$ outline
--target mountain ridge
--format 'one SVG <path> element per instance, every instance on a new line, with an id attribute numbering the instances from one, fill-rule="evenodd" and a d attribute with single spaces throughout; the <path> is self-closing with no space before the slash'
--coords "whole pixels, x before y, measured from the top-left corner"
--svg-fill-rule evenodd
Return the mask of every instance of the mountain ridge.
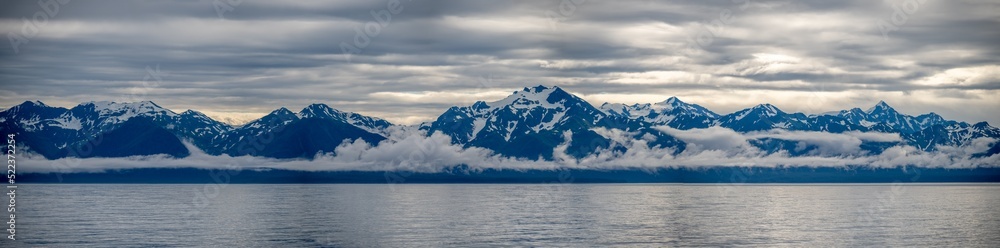
<path id="1" fill-rule="evenodd" d="M 633 140 L 645 140 L 649 148 L 669 148 L 681 153 L 688 144 L 653 127 L 663 126 L 681 130 L 721 127 L 742 133 L 782 130 L 839 133 L 854 131 L 861 132 L 882 132 L 899 134 L 905 143 L 926 151 L 933 151 L 939 146 L 955 146 L 967 144 L 978 137 L 1000 138 L 1000 130 L 986 122 L 969 123 L 945 119 L 934 112 L 913 116 L 900 113 L 883 100 L 866 110 L 854 108 L 820 114 L 788 113 L 773 105 L 764 103 L 724 115 L 674 97 L 655 103 L 636 104 L 606 103 L 596 106 L 557 86 L 538 85 L 515 91 L 506 97 L 492 102 L 478 101 L 468 106 L 453 106 L 433 120 L 415 127 L 430 134 L 436 132 L 447 134 L 455 145 L 486 148 L 504 156 L 532 159 L 554 159 L 558 147 L 566 145 L 564 152 L 578 159 L 599 152 L 626 152 L 622 141 L 599 130 L 623 130 Z M 151 101 L 124 103 L 101 101 L 84 102 L 72 108 L 51 107 L 39 101 L 27 101 L 0 111 L 0 131 L 28 134 L 28 145 L 33 151 L 51 159 L 66 157 L 66 150 L 85 145 L 95 137 L 115 131 L 128 121 L 137 118 L 147 119 L 150 124 L 194 145 L 212 155 L 257 155 L 280 158 L 309 158 L 319 152 L 330 153 L 340 142 L 361 139 L 374 145 L 388 138 L 390 128 L 396 125 L 383 119 L 340 110 L 321 103 L 310 104 L 296 113 L 282 106 L 266 115 L 240 126 L 233 126 L 218 121 L 196 110 L 188 110 L 178 113 L 162 107 Z M 750 142 L 755 146 L 769 152 L 796 150 L 792 154 L 807 154 L 811 148 L 798 145 L 793 140 L 767 139 Z M 277 155 L 264 152 L 275 147 L 296 147 L 300 148 Z M 874 152 L 879 152 L 888 145 L 866 144 Z M 175 151 L 166 151 L 162 154 L 184 155 Z"/>

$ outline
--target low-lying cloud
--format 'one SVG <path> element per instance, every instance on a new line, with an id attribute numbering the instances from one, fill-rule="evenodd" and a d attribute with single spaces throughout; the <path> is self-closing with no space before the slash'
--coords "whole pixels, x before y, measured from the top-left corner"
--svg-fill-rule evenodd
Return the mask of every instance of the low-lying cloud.
<path id="1" fill-rule="evenodd" d="M 98 172 L 102 171 L 139 168 L 267 169 L 281 169 L 311 171 L 393 171 L 438 172 L 464 165 L 470 170 L 497 169 L 523 170 L 588 169 L 606 170 L 615 169 L 695 168 L 723 166 L 758 167 L 804 166 L 813 167 L 864 166 L 882 168 L 904 166 L 914 166 L 932 168 L 967 168 L 1000 166 L 1000 154 L 984 157 L 974 155 L 983 153 L 999 140 L 991 138 L 978 138 L 962 146 L 940 146 L 935 152 L 928 152 L 900 143 L 877 154 L 867 154 L 860 149 L 861 141 L 893 142 L 900 141 L 898 135 L 881 133 L 846 132 L 840 134 L 796 131 L 773 131 L 742 133 L 719 127 L 703 129 L 681 130 L 664 127 L 655 128 L 688 143 L 687 149 L 676 154 L 673 148 L 648 147 L 652 137 L 633 139 L 634 134 L 616 129 L 594 129 L 600 134 L 611 140 L 612 145 L 628 148 L 623 152 L 619 149 L 601 149 L 586 157 L 576 158 L 565 153 L 572 137 L 569 132 L 565 133 L 563 143 L 555 148 L 552 161 L 519 159 L 500 156 L 487 149 L 452 144 L 449 136 L 439 133 L 429 134 L 410 127 L 395 127 L 389 131 L 388 139 L 376 145 L 362 141 L 344 142 L 334 150 L 336 154 L 318 154 L 312 159 L 277 159 L 245 156 L 209 155 L 187 143 L 191 155 L 184 158 L 173 158 L 162 155 L 115 158 L 67 158 L 48 160 L 36 155 L 23 156 L 18 160 L 20 172 L 39 173 Z M 783 151 L 767 153 L 749 144 L 748 139 L 773 138 L 791 140 L 816 146 L 819 153 L 802 156 L 792 156 Z"/>

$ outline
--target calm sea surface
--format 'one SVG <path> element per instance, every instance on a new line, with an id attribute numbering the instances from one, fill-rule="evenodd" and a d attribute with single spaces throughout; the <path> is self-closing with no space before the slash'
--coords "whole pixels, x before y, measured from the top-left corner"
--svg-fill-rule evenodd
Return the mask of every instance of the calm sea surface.
<path id="1" fill-rule="evenodd" d="M 0 246 L 93 247 L 185 247 L 200 246 L 231 247 L 430 247 L 531 246 L 789 246 L 855 247 L 920 246 L 1000 247 L 1000 184 L 945 184 L 757 185 L 585 184 L 400 185 L 54 185 L 22 184 L 18 188 L 16 244 L 4 239 Z"/>

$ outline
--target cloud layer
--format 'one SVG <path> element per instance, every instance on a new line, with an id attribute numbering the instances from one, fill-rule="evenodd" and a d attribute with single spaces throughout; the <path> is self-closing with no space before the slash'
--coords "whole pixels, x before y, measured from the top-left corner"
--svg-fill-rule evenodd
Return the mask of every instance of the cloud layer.
<path id="1" fill-rule="evenodd" d="M 246 156 L 236 157 L 207 155 L 188 143 L 187 148 L 193 152 L 189 157 L 179 159 L 162 156 L 140 156 L 124 158 L 66 158 L 48 161 L 40 156 L 23 155 L 18 162 L 20 172 L 96 172 L 110 170 L 138 168 L 266 169 L 271 168 L 311 171 L 395 171 L 440 172 L 456 166 L 466 166 L 473 171 L 490 168 L 520 170 L 532 169 L 547 170 L 564 168 L 583 169 L 642 169 L 686 167 L 743 166 L 767 167 L 794 166 L 826 167 L 853 166 L 885 167 L 914 166 L 932 168 L 967 168 L 1000 166 L 1000 153 L 986 158 L 972 156 L 987 150 L 999 140 L 988 138 L 980 138 L 960 147 L 940 147 L 934 152 L 926 152 L 911 146 L 896 145 L 878 154 L 869 154 L 860 150 L 861 141 L 895 142 L 900 140 L 896 134 L 851 132 L 840 134 L 796 131 L 773 131 L 742 134 L 728 129 L 716 127 L 705 129 L 679 130 L 663 126 L 656 128 L 689 143 L 688 149 L 676 154 L 671 148 L 651 148 L 647 145 L 654 137 L 633 140 L 634 135 L 617 129 L 594 129 L 601 135 L 612 140 L 612 145 L 628 148 L 625 152 L 615 149 L 598 150 L 595 154 L 578 159 L 565 153 L 572 137 L 567 131 L 562 145 L 556 147 L 552 161 L 517 159 L 498 156 L 487 149 L 472 147 L 466 148 L 451 143 L 450 137 L 439 133 L 428 135 L 424 132 L 405 127 L 393 127 L 387 140 L 375 145 L 359 140 L 354 142 L 346 141 L 335 149 L 336 155 L 318 153 L 312 160 L 296 159 L 276 159 Z M 779 138 L 817 147 L 817 153 L 804 156 L 791 156 L 786 152 L 766 153 L 749 144 L 748 139 Z"/>
<path id="2" fill-rule="evenodd" d="M 237 123 L 282 106 L 295 109 L 319 101 L 336 108 L 385 118 L 396 123 L 411 124 L 432 119 L 450 106 L 500 98 L 521 87 L 540 84 L 559 85 L 593 102 L 655 102 L 673 96 L 726 113 L 767 101 L 787 111 L 812 113 L 867 106 L 884 99 L 904 113 L 916 114 L 934 111 L 951 120 L 1000 122 L 1000 69 L 1000 11 L 1000 2 L 977 0 L 947 1 L 872 1 L 696 1 L 681 3 L 642 0 L 628 1 L 398 1 L 302 1 L 280 4 L 269 1 L 76 1 L 40 6 L 37 1 L 13 1 L 0 8 L 0 33 L 24 38 L 0 46 L 0 106 L 11 106 L 26 100 L 39 100 L 63 107 L 91 100 L 151 100 L 173 110 L 198 109 Z M 341 44 L 356 46 L 348 62 Z"/>

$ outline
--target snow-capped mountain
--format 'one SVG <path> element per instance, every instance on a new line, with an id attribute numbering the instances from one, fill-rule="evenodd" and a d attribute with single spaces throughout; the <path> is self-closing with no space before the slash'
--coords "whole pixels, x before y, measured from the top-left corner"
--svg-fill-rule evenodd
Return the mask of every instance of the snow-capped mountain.
<path id="1" fill-rule="evenodd" d="M 351 141 L 361 139 L 371 144 L 376 144 L 386 138 L 352 124 L 349 119 L 339 118 L 341 115 L 326 115 L 339 112 L 324 106 L 314 105 L 297 114 L 283 107 L 273 111 L 261 118 L 251 122 L 222 135 L 215 143 L 221 147 L 217 152 L 235 156 L 250 155 L 277 158 L 312 158 L 318 153 L 332 153 L 336 147 L 346 140 Z M 317 112 L 324 109 L 326 112 Z"/>
<path id="2" fill-rule="evenodd" d="M 712 125 L 719 115 L 697 104 L 689 104 L 682 101 L 675 97 L 671 97 L 664 101 L 651 104 L 637 104 L 629 105 L 614 103 L 605 103 L 601 105 L 600 109 L 610 115 L 616 115 L 636 120 L 641 120 L 656 125 L 666 125 L 678 129 L 706 128 Z"/>
<path id="3" fill-rule="evenodd" d="M 760 104 L 751 108 L 742 110 L 720 117 L 715 124 L 741 132 L 760 131 L 775 129 L 780 129 L 804 131 L 818 131 L 838 133 L 848 131 L 866 131 L 866 128 L 855 124 L 841 117 L 828 115 L 808 116 L 802 113 L 787 113 L 770 104 Z"/>
<path id="4" fill-rule="evenodd" d="M 215 146 L 214 140 L 233 129 L 231 126 L 215 120 L 200 112 L 192 110 L 187 110 L 171 119 L 158 124 L 165 128 L 178 136 L 190 141 L 196 146 L 203 150 L 212 150 Z"/>
<path id="5" fill-rule="evenodd" d="M 938 146 L 955 146 L 965 144 L 974 139 L 985 137 L 996 138 L 1000 138 L 1000 130 L 996 127 L 991 126 L 986 122 L 980 122 L 970 126 L 968 123 L 951 121 L 946 124 L 940 124 L 934 125 L 914 133 L 905 133 L 901 136 L 912 145 L 921 149 L 928 150 L 934 150 Z"/>
<path id="6" fill-rule="evenodd" d="M 717 126 L 743 133 L 765 131 L 774 129 L 839 133 L 850 131 L 898 133 L 905 144 L 930 151 L 942 146 L 965 146 L 982 137 L 1000 139 L 1000 129 L 983 122 L 972 124 L 945 119 L 934 112 L 915 116 L 900 113 L 882 101 L 867 110 L 856 108 L 815 115 L 785 112 L 770 104 L 761 104 L 726 115 L 719 115 L 699 105 L 684 102 L 675 97 L 656 103 L 630 105 L 604 102 L 599 108 L 559 87 L 536 86 L 516 91 L 507 97 L 493 102 L 478 101 L 469 106 L 451 107 L 435 120 L 421 125 L 420 129 L 449 135 L 456 144 L 486 148 L 505 156 L 533 159 L 553 159 L 557 148 L 569 141 L 564 152 L 578 158 L 600 151 L 625 152 L 620 139 L 603 130 L 618 129 L 631 138 L 645 140 L 650 147 L 669 148 L 676 152 L 682 152 L 688 145 L 654 127 L 663 126 L 682 129 L 706 128 Z M 376 145 L 385 139 L 392 124 L 382 119 L 335 109 L 323 104 L 311 104 L 297 113 L 284 108 L 279 108 L 260 118 L 236 127 L 219 122 L 195 110 L 187 110 L 179 114 L 149 101 L 130 103 L 102 102 L 86 102 L 69 109 L 49 106 L 39 101 L 29 101 L 0 111 L 0 131 L 17 134 L 24 147 L 47 158 L 165 154 L 178 157 L 190 154 L 181 142 L 187 141 L 210 154 L 239 156 L 248 155 L 278 158 L 310 158 L 319 153 L 330 153 L 343 142 L 361 140 Z M 769 137 L 749 141 L 764 152 L 786 152 L 792 155 L 807 155 L 818 151 L 813 147 L 801 146 L 800 142 Z M 899 142 L 864 142 L 861 146 L 864 151 L 879 152 Z M 989 144 L 994 155 L 1000 150 L 997 144 Z"/>
<path id="7" fill-rule="evenodd" d="M 189 141 L 201 149 L 210 150 L 214 146 L 212 140 L 224 133 L 230 131 L 232 127 L 212 119 L 197 111 L 189 110 L 179 114 L 149 101 L 129 103 L 105 102 L 91 102 L 83 103 L 69 110 L 57 119 L 62 123 L 70 123 L 79 128 L 80 139 L 89 139 L 97 135 L 110 132 L 118 128 L 127 121 L 138 118 L 147 120 L 152 124 L 164 129 L 183 140 Z"/>
<path id="8" fill-rule="evenodd" d="M 77 156 L 84 157 L 99 153 L 101 150 L 89 151 L 102 146 L 107 147 L 110 143 L 104 139 L 104 135 L 112 132 L 131 120 L 140 119 L 146 120 L 135 124 L 129 129 L 134 130 L 152 131 L 150 125 L 163 129 L 175 136 L 192 141 L 195 145 L 207 147 L 211 146 L 210 139 L 230 128 L 195 112 L 179 115 L 148 101 L 132 103 L 98 102 L 83 103 L 70 109 L 49 107 L 38 101 L 26 102 L 2 112 L 3 129 L 19 132 L 29 149 L 48 158 L 57 158 L 65 156 Z M 129 133 L 120 137 L 125 137 L 142 134 Z M 168 154 L 187 154 L 171 152 Z"/>
<path id="9" fill-rule="evenodd" d="M 904 133 L 911 133 L 919 131 L 926 127 L 921 125 L 921 123 L 911 116 L 901 114 L 887 104 L 883 101 L 880 101 L 879 103 L 865 111 L 865 113 L 869 122 L 885 124 L 894 129 Z"/>
<path id="10" fill-rule="evenodd" d="M 72 128 L 76 126 L 66 124 L 56 120 L 68 109 L 56 107 L 50 107 L 39 101 L 27 101 L 19 105 L 14 106 L 0 113 L 0 131 L 7 133 L 16 133 L 22 145 L 47 158 L 58 158 L 64 155 L 63 149 L 73 141 L 79 139 L 78 130 Z"/>
<path id="11" fill-rule="evenodd" d="M 297 115 L 300 118 L 325 118 L 332 119 L 349 123 L 372 133 L 385 134 L 387 128 L 391 127 L 394 124 L 379 118 L 371 117 L 351 112 L 347 112 L 334 109 L 324 104 L 311 104 L 300 111 Z"/>
<path id="12" fill-rule="evenodd" d="M 770 104 L 760 104 L 753 107 L 735 112 L 721 117 L 717 123 L 720 126 L 732 129 L 736 131 L 743 132 L 768 130 L 776 128 L 795 130 L 803 130 L 808 129 L 809 121 L 807 117 L 802 114 L 789 114 L 782 111 L 776 107 Z"/>
<path id="13" fill-rule="evenodd" d="M 374 133 L 393 125 L 383 120 L 348 112 L 339 111 L 322 104 L 311 105 L 298 114 L 281 108 L 266 116 L 236 128 L 217 121 L 197 111 L 188 110 L 178 114 L 149 101 L 130 103 L 102 102 L 88 102 L 80 104 L 70 109 L 51 107 L 37 101 L 23 103 L 0 113 L 0 130 L 16 132 L 30 150 L 51 159 L 65 157 L 116 156 L 135 152 L 131 155 L 168 154 L 183 157 L 190 153 L 183 146 L 164 138 L 164 132 L 179 140 L 186 140 L 210 154 L 246 155 L 251 149 L 241 149 L 241 144 L 260 146 L 263 142 L 280 147 L 270 149 L 277 157 L 310 157 L 319 151 L 333 151 L 327 144 L 339 145 L 344 139 L 363 138 L 367 141 L 377 142 L 385 138 Z M 292 138 L 285 143 L 269 140 L 290 132 L 304 132 L 315 131 L 319 133 L 295 134 L 304 138 Z M 304 146 L 302 140 L 311 140 L 323 145 Z M 290 128 L 294 121 L 320 119 L 325 121 L 307 121 Z M 146 139 L 155 139 L 164 142 L 157 145 Z M 309 123 L 322 126 L 318 129 L 312 128 Z M 302 147 L 294 152 L 286 148 Z M 147 147 L 140 147 L 135 144 L 151 144 Z M 263 151 L 263 155 L 273 155 Z"/>
<path id="14" fill-rule="evenodd" d="M 591 129 L 596 127 L 613 128 L 637 133 L 637 137 L 650 132 L 658 138 L 654 145 L 668 145 L 674 147 L 683 147 L 683 143 L 665 134 L 648 130 L 649 124 L 626 117 L 608 114 L 593 106 L 584 100 L 557 87 L 547 87 L 542 85 L 513 92 L 509 97 L 490 103 L 480 101 L 466 107 L 452 107 L 433 122 L 424 127 L 431 132 L 440 132 L 450 135 L 455 143 L 492 149 L 503 155 L 527 158 L 552 158 L 554 148 L 565 141 L 564 133 L 571 134 L 571 142 L 566 152 L 574 156 L 581 157 L 591 153 L 598 149 L 607 149 L 611 146 L 611 141 Z"/>
<path id="15" fill-rule="evenodd" d="M 849 110 L 844 110 L 833 112 L 824 113 L 813 117 L 833 116 L 842 118 L 848 122 L 857 125 L 867 128 L 871 128 L 879 123 L 869 121 L 868 114 L 864 111 L 859 108 L 853 108 Z M 888 128 L 888 126 L 885 127 Z"/>
<path id="16" fill-rule="evenodd" d="M 258 141 L 263 135 L 280 129 L 290 123 L 299 119 L 297 115 L 286 108 L 281 107 L 258 119 L 245 124 L 230 131 L 222 134 L 212 142 L 217 146 L 210 150 L 209 153 L 216 154 L 249 154 L 246 152 L 237 152 L 246 149 L 240 146 L 246 146 L 251 143 L 258 143 Z"/>
<path id="17" fill-rule="evenodd" d="M 939 145 L 955 146 L 965 144 L 973 139 L 983 137 L 1000 138 L 1000 133 L 997 129 L 984 122 L 977 123 L 973 125 L 963 122 L 948 120 L 933 112 L 916 116 L 901 114 L 882 100 L 874 106 L 863 111 L 859 108 L 821 115 L 818 117 L 829 116 L 840 117 L 852 124 L 864 127 L 868 131 L 899 133 L 907 143 L 925 150 L 934 150 Z"/>
<path id="18" fill-rule="evenodd" d="M 824 114 L 819 116 L 835 116 L 843 118 L 853 124 L 877 130 L 883 130 L 904 133 L 914 133 L 935 125 L 942 124 L 950 124 L 955 122 L 945 120 L 939 115 L 933 112 L 915 117 L 900 113 L 883 101 L 881 101 L 874 106 L 863 111 L 859 108 Z M 875 127 L 880 124 L 884 127 Z"/>
<path id="19" fill-rule="evenodd" d="M 294 113 L 286 108 L 282 107 L 256 120 L 250 122 L 220 136 L 215 142 L 219 146 L 215 153 L 222 153 L 236 156 L 249 155 L 283 158 L 293 158 L 298 157 L 311 158 L 319 152 L 331 152 L 346 139 L 352 141 L 360 138 L 374 145 L 386 138 L 382 134 L 393 124 L 381 119 L 333 109 L 324 104 L 313 104 L 306 107 L 298 113 Z"/>
<path id="20" fill-rule="evenodd" d="M 22 129 L 28 131 L 33 131 L 42 129 L 51 126 L 59 126 L 64 124 L 52 121 L 67 110 L 65 108 L 51 107 L 39 101 L 26 101 L 23 103 L 4 110 L 0 116 L 0 122 L 8 123 L 6 122 L 16 123 Z"/>
<path id="21" fill-rule="evenodd" d="M 452 135 L 456 142 L 463 143 L 479 139 L 485 139 L 495 135 L 501 137 L 504 141 L 509 141 L 512 135 L 528 131 L 536 133 L 560 128 L 566 125 L 579 125 L 583 123 L 594 124 L 603 115 L 585 101 L 569 94 L 557 87 L 549 88 L 542 86 L 531 88 L 525 88 L 521 91 L 516 91 L 511 95 L 501 100 L 489 103 L 481 101 L 467 107 L 452 107 L 442 115 L 432 124 L 430 129 L 434 131 L 441 131 Z"/>
<path id="22" fill-rule="evenodd" d="M 172 111 L 161 107 L 150 101 L 146 101 L 131 103 L 103 102 L 90 102 L 84 103 L 72 108 L 66 113 L 60 116 L 60 121 L 67 123 L 72 123 L 74 127 L 78 127 L 87 133 L 97 133 L 109 131 L 128 120 L 137 117 L 144 117 L 152 120 L 155 122 L 166 122 L 174 120 L 178 115 Z"/>
<path id="23" fill-rule="evenodd" d="M 939 125 L 943 124 L 945 125 L 953 123 L 957 123 L 958 122 L 946 120 L 941 116 L 933 112 L 930 113 L 924 114 L 914 117 L 914 120 L 916 120 L 920 127 L 924 128 L 929 127 L 935 125 Z"/>

